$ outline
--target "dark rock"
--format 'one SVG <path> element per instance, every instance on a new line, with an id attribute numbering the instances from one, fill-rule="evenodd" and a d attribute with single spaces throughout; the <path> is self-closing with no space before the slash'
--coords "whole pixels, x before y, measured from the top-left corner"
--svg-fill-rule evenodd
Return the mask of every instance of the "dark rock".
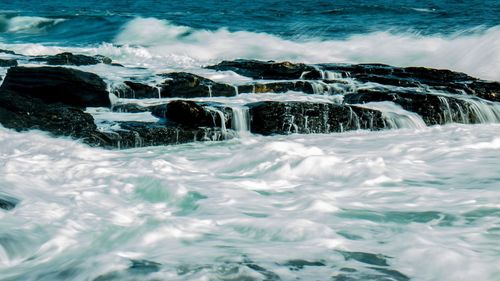
<path id="1" fill-rule="evenodd" d="M 325 266 L 327 265 L 323 262 L 319 261 L 313 261 L 313 262 L 305 260 L 299 260 L 301 259 L 297 260 L 292 260 L 288 261 L 284 264 L 283 265 L 288 267 L 292 270 L 299 270 L 305 268 L 303 267 L 312 266 Z"/>
<path id="2" fill-rule="evenodd" d="M 4 127 L 20 131 L 24 131 L 33 129 L 37 129 L 49 132 L 56 136 L 69 136 L 74 138 L 83 139 L 83 141 L 92 145 L 99 145 L 101 142 L 100 137 L 100 133 L 96 131 L 96 127 L 93 117 L 80 109 L 60 104 L 45 104 L 39 99 L 34 98 L 10 92 L 4 90 L 0 90 L 0 122 Z"/>
<path id="3" fill-rule="evenodd" d="M 490 117 L 482 113 L 477 104 L 489 107 L 493 114 L 498 116 L 496 118 L 500 121 L 500 111 L 493 106 L 495 105 L 490 105 L 480 100 L 474 100 L 470 97 L 466 96 L 457 97 L 451 96 L 440 96 L 436 95 L 410 91 L 406 92 L 368 90 L 366 89 L 353 94 L 344 95 L 344 102 L 350 104 L 361 104 L 370 102 L 391 101 L 399 105 L 404 109 L 408 111 L 414 112 L 421 116 L 424 122 L 428 125 L 434 125 L 450 123 L 454 122 L 459 123 L 474 123 L 493 122 L 496 120 L 488 120 Z"/>
<path id="4" fill-rule="evenodd" d="M 15 198 L 5 195 L 4 195 L 0 193 L 0 209 L 9 210 L 11 210 L 15 208 L 19 202 L 19 200 Z"/>
<path id="5" fill-rule="evenodd" d="M 152 114 L 160 118 L 164 118 L 187 127 L 221 127 L 221 117 L 213 111 L 211 111 L 197 103 L 192 101 L 182 100 L 176 100 L 164 105 L 155 106 L 151 108 Z"/>
<path id="6" fill-rule="evenodd" d="M 379 266 L 389 266 L 389 265 L 386 259 L 391 258 L 384 255 L 378 254 L 369 253 L 361 252 L 356 252 L 342 251 L 338 250 L 339 253 L 342 254 L 345 260 L 350 260 L 352 259 L 362 263 Z"/>
<path id="7" fill-rule="evenodd" d="M 95 74 L 67 68 L 55 67 L 37 67 L 33 68 L 23 67 L 12 67 L 8 71 L 3 83 L 1 89 L 10 91 L 22 95 L 34 97 L 42 100 L 47 103 L 61 103 L 82 108 L 89 107 L 110 107 L 111 104 L 105 83 L 100 77 Z"/>
<path id="8" fill-rule="evenodd" d="M 323 103 L 299 102 L 286 102 L 265 101 L 246 105 L 250 108 L 251 123 L 251 132 L 265 135 L 297 133 L 322 133 L 341 132 L 350 130 L 365 129 L 377 130 L 385 127 L 382 115 L 379 111 L 352 106 Z"/>
<path id="9" fill-rule="evenodd" d="M 12 55 L 16 55 L 16 54 L 15 52 L 10 50 L 0 49 L 0 53 L 10 54 Z"/>
<path id="10" fill-rule="evenodd" d="M 219 128 L 215 128 L 201 127 L 197 128 L 193 127 L 186 127 L 181 125 L 168 123 L 166 124 L 138 122 L 120 122 L 119 124 L 122 130 L 118 130 L 113 132 L 105 132 L 106 140 L 110 147 L 116 147 L 122 149 L 149 146 L 153 146 L 179 144 L 200 141 L 217 141 L 224 140 L 231 137 L 231 134 L 228 134 Z"/>
<path id="11" fill-rule="evenodd" d="M 299 79 L 304 73 L 309 77 L 319 79 L 321 76 L 318 71 L 312 66 L 300 63 L 282 62 L 277 62 L 271 61 L 267 62 L 255 60 L 250 60 L 238 59 L 240 60 L 228 61 L 224 61 L 216 65 L 205 67 L 207 68 L 222 71 L 233 71 L 243 76 L 250 77 L 256 79 L 273 79 L 280 80 L 278 79 L 288 80 Z"/>
<path id="12" fill-rule="evenodd" d="M 131 103 L 127 103 L 127 104 L 114 105 L 112 109 L 115 112 L 131 113 L 135 113 L 146 112 L 151 111 L 151 109 L 147 107 L 139 106 L 141 105 Z"/>
<path id="13" fill-rule="evenodd" d="M 478 80 L 473 82 L 468 84 L 467 83 L 467 87 L 465 91 L 469 94 L 471 94 L 487 100 L 498 102 L 500 102 L 500 82 L 492 82 L 486 81 Z"/>
<path id="14" fill-rule="evenodd" d="M 122 87 L 119 87 L 114 90 L 114 94 L 120 98 L 138 99 L 151 98 L 159 98 L 159 90 L 156 88 L 145 84 L 129 81 L 125 81 Z"/>
<path id="15" fill-rule="evenodd" d="M 236 95 L 236 91 L 235 87 L 226 84 L 218 83 L 206 78 L 192 74 L 183 72 L 175 72 L 161 75 L 170 79 L 166 80 L 160 85 L 161 91 L 161 96 L 165 98 L 178 97 L 186 98 L 203 97 L 218 97 L 223 96 L 227 97 Z"/>
<path id="16" fill-rule="evenodd" d="M 260 83 L 251 84 L 247 85 L 242 85 L 238 86 L 239 93 L 284 93 L 289 91 L 293 91 L 302 92 L 309 94 L 314 94 L 315 92 L 314 88 L 311 82 L 303 81 L 286 81 L 284 82 Z"/>
<path id="17" fill-rule="evenodd" d="M 89 65 L 93 65 L 101 63 L 107 64 L 111 64 L 112 60 L 107 57 L 99 55 L 94 56 L 90 56 L 78 54 L 74 54 L 67 52 L 61 53 L 56 55 L 50 56 L 39 57 L 32 59 L 34 61 L 45 62 L 50 65 L 73 65 L 78 66 Z"/>
<path id="18" fill-rule="evenodd" d="M 17 66 L 18 64 L 17 60 L 13 59 L 6 60 L 2 59 L 0 59 L 0 67 L 10 67 Z"/>

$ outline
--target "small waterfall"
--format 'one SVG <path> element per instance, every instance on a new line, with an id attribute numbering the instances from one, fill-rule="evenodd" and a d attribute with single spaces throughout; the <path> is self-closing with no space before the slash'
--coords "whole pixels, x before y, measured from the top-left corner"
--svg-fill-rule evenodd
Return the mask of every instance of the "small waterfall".
<path id="1" fill-rule="evenodd" d="M 233 86 L 235 90 L 235 96 L 238 96 L 239 95 L 239 91 L 238 86 L 234 85 Z"/>
<path id="2" fill-rule="evenodd" d="M 474 97 L 456 96 L 452 96 L 451 99 L 446 96 L 437 96 L 442 106 L 444 123 L 452 123 L 454 122 L 466 124 L 473 123 L 500 123 L 500 104 L 479 99 Z"/>
<path id="3" fill-rule="evenodd" d="M 329 71 L 321 71 L 321 75 L 323 80 L 336 80 L 341 79 L 343 78 L 342 73 L 335 72 Z"/>
<path id="4" fill-rule="evenodd" d="M 250 128 L 250 116 L 248 107 L 232 107 L 232 114 L 233 112 L 232 121 L 232 127 L 233 129 L 241 134 L 244 133 L 248 133 Z"/>
<path id="5" fill-rule="evenodd" d="M 472 113 L 477 120 L 471 120 L 474 121 L 479 121 L 479 123 L 500 123 L 500 104 L 481 100 L 473 98 L 461 98 L 466 104 L 468 111 Z"/>
<path id="6" fill-rule="evenodd" d="M 211 99 L 212 95 L 212 85 L 209 85 L 207 86 L 208 90 L 209 96 Z"/>
<path id="7" fill-rule="evenodd" d="M 352 125 L 358 130 L 362 129 L 361 128 L 359 116 L 355 113 L 351 107 L 349 106 L 350 113 L 349 120 L 347 126 Z"/>
<path id="8" fill-rule="evenodd" d="M 212 115 L 213 121 L 215 126 L 217 123 L 216 117 L 217 115 L 220 119 L 221 123 L 221 129 L 222 135 L 225 139 L 227 133 L 226 122 L 227 121 L 223 112 L 220 110 L 216 108 L 212 107 L 206 107 L 207 111 L 208 109 Z"/>
<path id="9" fill-rule="evenodd" d="M 392 102 L 373 102 L 360 105 L 361 107 L 377 110 L 381 112 L 383 117 L 386 128 L 391 129 L 421 129 L 427 126 L 420 115 L 405 110 L 400 106 Z"/>
<path id="10" fill-rule="evenodd" d="M 444 107 L 443 116 L 444 114 L 444 123 L 451 123 L 454 121 L 453 118 L 452 109 L 451 111 L 450 105 L 447 98 L 442 96 L 437 96 L 440 102 Z"/>
<path id="11" fill-rule="evenodd" d="M 158 95 L 158 99 L 159 99 L 163 98 L 161 96 L 161 87 L 160 86 L 156 86 L 157 91 Z"/>
<path id="12" fill-rule="evenodd" d="M 311 81 L 310 84 L 313 90 L 313 94 L 317 94 L 317 95 L 326 93 L 325 92 L 324 83 L 322 82 L 315 81 Z"/>

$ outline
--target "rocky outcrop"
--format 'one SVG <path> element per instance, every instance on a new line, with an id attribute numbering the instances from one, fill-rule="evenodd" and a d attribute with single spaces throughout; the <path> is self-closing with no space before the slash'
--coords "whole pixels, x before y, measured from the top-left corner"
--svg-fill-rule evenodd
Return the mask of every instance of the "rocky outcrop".
<path id="1" fill-rule="evenodd" d="M 232 71 L 243 76 L 250 77 L 255 79 L 278 80 L 289 80 L 300 79 L 304 74 L 308 74 L 311 79 L 317 79 L 321 78 L 321 74 L 312 66 L 300 63 L 282 62 L 250 60 L 238 59 L 240 60 L 228 61 L 224 61 L 216 65 L 208 66 L 205 68 L 221 71 Z"/>
<path id="2" fill-rule="evenodd" d="M 32 61 L 44 62 L 49 65 L 72 65 L 76 66 L 93 65 L 101 63 L 107 64 L 111 64 L 112 60 L 107 57 L 99 55 L 94 56 L 90 56 L 79 54 L 73 54 L 68 52 L 64 52 L 56 55 L 50 56 L 37 57 L 32 59 Z"/>
<path id="3" fill-rule="evenodd" d="M 305 81 L 284 81 L 282 82 L 260 83 L 256 83 L 238 86 L 239 93 L 284 93 L 290 91 L 294 91 L 301 92 L 309 94 L 314 94 L 315 90 L 314 86 L 311 82 Z"/>
<path id="4" fill-rule="evenodd" d="M 164 74 L 161 76 L 169 78 L 159 85 L 161 92 L 161 97 L 166 98 L 178 97 L 183 98 L 208 97 L 228 97 L 236 95 L 236 90 L 234 86 L 215 82 L 209 79 L 189 73 L 181 72 Z"/>
<path id="5" fill-rule="evenodd" d="M 158 88 L 154 87 L 144 84 L 131 81 L 126 81 L 119 87 L 115 88 L 113 92 L 116 96 L 120 98 L 135 99 L 158 98 L 160 96 Z"/>
<path id="6" fill-rule="evenodd" d="M 362 129 L 377 130 L 385 128 L 381 112 L 374 110 L 353 106 L 341 105 L 326 103 L 296 102 L 279 102 L 264 101 L 246 105 L 249 107 L 251 116 L 250 129 L 252 133 L 267 135 L 279 134 L 300 133 L 306 134 L 311 133 L 328 133 Z"/>
<path id="7" fill-rule="evenodd" d="M 9 69 L 2 85 L 1 89 L 12 92 L 39 99 L 47 103 L 60 103 L 81 108 L 90 107 L 110 107 L 111 103 L 109 97 L 106 84 L 98 75 L 73 69 L 57 67 L 14 67 Z"/>
<path id="8" fill-rule="evenodd" d="M 17 60 L 13 59 L 0 59 L 0 67 L 13 67 L 18 65 L 18 64 Z"/>
<path id="9" fill-rule="evenodd" d="M 12 55 L 16 55 L 16 53 L 14 51 L 10 50 L 0 49 L 0 53 L 10 54 Z"/>

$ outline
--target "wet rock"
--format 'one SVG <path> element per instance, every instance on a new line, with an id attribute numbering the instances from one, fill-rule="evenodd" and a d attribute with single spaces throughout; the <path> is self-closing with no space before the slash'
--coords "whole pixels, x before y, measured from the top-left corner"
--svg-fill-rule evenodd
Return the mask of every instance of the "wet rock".
<path id="1" fill-rule="evenodd" d="M 325 266 L 327 265 L 323 262 L 319 261 L 313 261 L 313 262 L 305 260 L 291 260 L 282 265 L 289 267 L 290 269 L 295 271 L 303 269 L 304 267 L 308 267 L 315 266 L 313 267 L 321 266 Z"/>
<path id="2" fill-rule="evenodd" d="M 73 65 L 77 66 L 92 65 L 98 64 L 100 63 L 109 64 L 113 63 L 111 59 L 107 57 L 99 55 L 94 56 L 90 56 L 78 54 L 73 54 L 68 52 L 64 52 L 56 55 L 50 56 L 38 57 L 31 60 L 35 61 L 44 62 L 50 65 Z"/>
<path id="3" fill-rule="evenodd" d="M 467 88 L 464 90 L 469 94 L 474 95 L 487 100 L 498 102 L 500 102 L 500 82 L 494 82 L 478 80 L 467 84 Z"/>
<path id="4" fill-rule="evenodd" d="M 312 79 L 319 79 L 321 76 L 319 72 L 312 66 L 300 63 L 282 62 L 250 60 L 238 59 L 240 60 L 228 61 L 224 61 L 216 65 L 206 67 L 206 68 L 222 71 L 233 71 L 243 76 L 244 76 L 256 79 L 289 80 L 299 79 L 305 72 Z"/>
<path id="5" fill-rule="evenodd" d="M 289 91 L 293 91 L 302 92 L 309 94 L 314 94 L 315 92 L 314 88 L 311 82 L 303 81 L 285 81 L 283 82 L 261 83 L 250 84 L 248 85 L 242 85 L 238 86 L 239 93 L 284 93 Z"/>
<path id="6" fill-rule="evenodd" d="M 361 104 L 370 102 L 391 101 L 399 105 L 404 109 L 419 114 L 427 125 L 436 125 L 450 123 L 454 122 L 467 124 L 470 123 L 477 123 L 496 122 L 500 121 L 500 107 L 494 104 L 490 104 L 484 101 L 466 96 L 441 96 L 417 92 L 367 90 L 365 89 L 353 94 L 344 95 L 344 102 L 350 104 Z"/>
<path id="7" fill-rule="evenodd" d="M 219 128 L 197 127 L 186 127 L 178 124 L 170 123 L 163 124 L 159 123 L 133 122 L 119 122 L 121 129 L 113 132 L 103 132 L 106 136 L 106 142 L 109 147 L 114 147 L 122 149 L 149 146 L 169 145 L 186 143 L 200 141 L 218 141 L 227 139 L 233 137 Z"/>
<path id="8" fill-rule="evenodd" d="M 112 111 L 116 112 L 129 113 L 134 113 L 147 112 L 152 110 L 150 108 L 141 106 L 137 104 L 129 103 L 128 104 L 124 104 L 116 105 L 113 106 Z"/>
<path id="9" fill-rule="evenodd" d="M 344 258 L 347 261 L 352 259 L 362 263 L 379 266 L 389 266 L 387 259 L 391 257 L 389 257 L 379 254 L 368 253 L 362 252 L 358 252 L 342 251 L 338 250 L 338 251 Z"/>
<path id="10" fill-rule="evenodd" d="M 219 108 L 222 106 L 212 103 L 197 103 L 192 101 L 182 100 L 175 100 L 165 105 L 161 105 L 152 107 L 150 109 L 153 115 L 189 127 L 222 127 L 222 121 L 224 121 L 225 126 L 230 124 L 230 120 L 229 115 L 233 115 L 231 109 Z"/>
<path id="11" fill-rule="evenodd" d="M 15 52 L 10 50 L 0 49 L 0 53 L 10 54 L 12 55 L 16 55 L 16 54 Z"/>
<path id="12" fill-rule="evenodd" d="M 8 211 L 14 209 L 17 205 L 19 202 L 19 200 L 10 196 L 4 195 L 5 194 L 0 194 L 0 209 L 3 209 Z"/>
<path id="13" fill-rule="evenodd" d="M 89 107 L 110 107 L 111 103 L 105 82 L 100 77 L 95 74 L 74 69 L 57 67 L 12 67 L 8 71 L 3 83 L 1 89 L 27 96 L 37 98 L 47 103 L 61 103 L 82 108 Z"/>
<path id="14" fill-rule="evenodd" d="M 350 130 L 365 129 L 377 130 L 385 127 L 381 112 L 374 110 L 353 106 L 341 105 L 325 103 L 299 102 L 285 102 L 266 101 L 248 104 L 251 118 L 251 132 L 265 135 L 297 133 L 322 133 L 341 132 Z"/>
<path id="15" fill-rule="evenodd" d="M 119 87 L 114 90 L 114 94 L 120 98 L 136 99 L 155 98 L 159 98 L 159 89 L 145 84 L 129 81 L 125 81 L 122 87 Z"/>
<path id="16" fill-rule="evenodd" d="M 79 139 L 83 139 L 84 142 L 94 145 L 100 145 L 100 134 L 96 130 L 93 117 L 80 109 L 60 104 L 46 104 L 39 99 L 3 90 L 0 90 L 0 122 L 4 127 L 20 131 L 36 129 L 49 132 L 56 136 L 68 136 Z"/>
<path id="17" fill-rule="evenodd" d="M 188 98 L 201 97 L 218 97 L 223 96 L 227 97 L 236 95 L 236 90 L 234 86 L 215 82 L 209 79 L 193 74 L 182 72 L 164 74 L 161 76 L 171 78 L 166 80 L 160 85 L 161 91 L 161 97 L 167 98 L 176 97 Z"/>
<path id="18" fill-rule="evenodd" d="M 0 67 L 10 67 L 17 66 L 18 64 L 17 60 L 13 59 L 0 59 Z"/>

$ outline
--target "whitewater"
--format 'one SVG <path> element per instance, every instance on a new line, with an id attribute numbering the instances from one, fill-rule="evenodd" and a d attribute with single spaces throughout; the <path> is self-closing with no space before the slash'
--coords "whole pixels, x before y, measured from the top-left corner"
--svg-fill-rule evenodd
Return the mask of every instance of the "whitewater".
<path id="1" fill-rule="evenodd" d="M 9 211 L 0 209 L 0 281 L 115 280 L 423 280 L 500 280 L 500 105 L 492 103 L 476 105 L 484 115 L 484 124 L 456 124 L 451 117 L 448 125 L 427 127 L 420 117 L 390 102 L 370 103 L 362 106 L 383 110 L 390 130 L 279 136 L 260 136 L 249 133 L 245 104 L 261 100 L 342 103 L 342 96 L 325 93 L 307 94 L 295 92 L 281 94 L 240 94 L 236 97 L 198 98 L 193 100 L 222 102 L 237 110 L 237 136 L 231 140 L 120 150 L 108 150 L 90 147 L 77 140 L 52 136 L 37 130 L 21 133 L 0 127 L 0 199 L 17 200 L 17 206 Z M 255 19 L 243 16 L 235 5 L 230 7 L 242 21 L 233 28 L 221 18 L 231 17 L 228 12 L 207 20 L 207 12 L 188 6 L 193 12 L 179 14 L 175 7 L 167 15 L 150 12 L 140 14 L 131 8 L 106 5 L 106 12 L 98 12 L 99 3 L 95 10 L 83 8 L 74 13 L 72 4 L 67 4 L 61 12 L 48 12 L 53 6 L 39 7 L 45 13 L 37 14 L 24 5 L 0 4 L 0 48 L 28 56 L 54 55 L 63 52 L 106 56 L 127 67 L 121 68 L 101 64 L 76 68 L 98 74 L 113 88 L 128 79 L 153 84 L 152 75 L 175 71 L 188 71 L 216 81 L 239 85 L 254 81 L 230 71 L 216 72 L 202 67 L 237 58 L 312 63 L 384 63 L 397 66 L 419 66 L 448 69 L 492 81 L 500 81 L 500 21 L 494 19 L 473 25 L 448 26 L 443 28 L 433 21 L 445 8 L 412 6 L 376 11 L 390 18 L 403 11 L 415 17 L 407 19 L 415 26 L 403 28 L 393 22 L 375 29 L 347 30 L 335 37 L 325 31 L 331 24 L 315 29 L 314 14 L 298 23 L 284 23 L 267 15 L 267 8 Z M 120 114 L 101 108 L 88 108 L 99 126 L 106 126 L 106 120 L 157 121 L 150 113 Z M 147 99 L 135 103 L 146 106 L 164 103 L 170 99 Z M 38 66 L 18 55 L 2 54 L 6 58 L 17 58 L 21 65 Z M 346 78 L 346 89 L 380 86 L 351 84 Z M 326 7 L 328 15 L 353 11 Z M 132 101 L 114 96 L 114 105 Z M 481 20 L 475 9 L 471 8 L 474 23 Z M 431 26 L 430 31 L 419 27 L 419 22 Z M 182 21 L 182 16 L 194 21 L 192 25 Z M 246 3 L 240 9 L 250 9 L 253 5 Z M 0 76 L 4 77 L 7 70 L 0 67 Z M 450 16 L 457 22 L 462 22 L 460 16 Z M 298 5 L 310 5 L 297 0 Z"/>

